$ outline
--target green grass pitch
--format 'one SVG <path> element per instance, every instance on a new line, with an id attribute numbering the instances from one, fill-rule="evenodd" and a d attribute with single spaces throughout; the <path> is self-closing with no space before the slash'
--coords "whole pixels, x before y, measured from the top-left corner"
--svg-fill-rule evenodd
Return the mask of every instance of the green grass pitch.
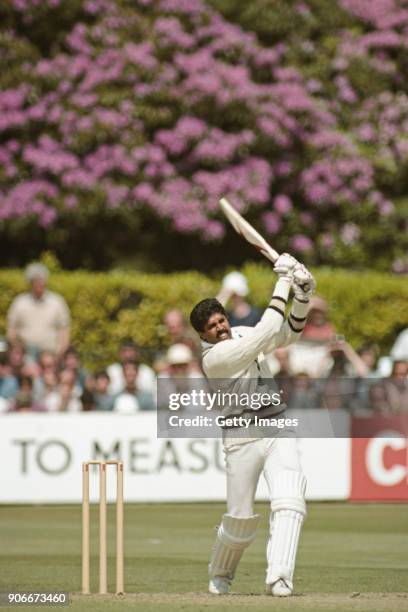
<path id="1" fill-rule="evenodd" d="M 231 595 L 222 597 L 206 595 L 208 558 L 214 537 L 214 528 L 224 511 L 224 504 L 127 504 L 125 511 L 125 576 L 126 596 L 80 596 L 81 556 L 81 506 L 0 506 L 0 591 L 13 591 L 63 590 L 72 593 L 70 610 L 99 611 L 154 610 L 190 612 L 232 610 L 247 610 L 342 611 L 347 610 L 383 612 L 408 610 L 408 506 L 403 504 L 381 504 L 310 503 L 299 549 L 295 584 L 296 597 L 278 600 L 264 595 L 265 549 L 268 525 L 269 504 L 257 504 L 257 510 L 263 517 L 257 539 L 245 553 L 238 570 Z M 92 546 L 91 576 L 93 589 L 97 588 L 97 508 L 93 507 L 91 512 Z M 109 589 L 114 590 L 114 509 L 111 505 L 109 509 Z"/>

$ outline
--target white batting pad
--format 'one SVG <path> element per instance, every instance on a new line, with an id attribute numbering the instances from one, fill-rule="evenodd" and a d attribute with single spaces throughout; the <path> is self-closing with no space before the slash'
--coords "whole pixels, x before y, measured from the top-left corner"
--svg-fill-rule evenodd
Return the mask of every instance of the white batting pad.
<path id="1" fill-rule="evenodd" d="M 266 580 L 266 584 L 272 584 L 281 578 L 285 580 L 290 588 L 293 589 L 293 578 L 296 556 L 302 524 L 306 513 L 304 497 L 306 485 L 306 480 L 302 473 L 291 470 L 284 470 L 279 472 L 273 482 L 273 486 L 271 506 L 270 535 L 267 547 L 267 558 L 268 564 Z"/>
<path id="2" fill-rule="evenodd" d="M 225 513 L 221 525 L 218 527 L 216 540 L 209 565 L 209 577 L 223 576 L 232 580 L 244 550 L 254 540 L 258 524 L 260 519 L 260 515 L 256 515 L 246 518 L 237 518 Z"/>

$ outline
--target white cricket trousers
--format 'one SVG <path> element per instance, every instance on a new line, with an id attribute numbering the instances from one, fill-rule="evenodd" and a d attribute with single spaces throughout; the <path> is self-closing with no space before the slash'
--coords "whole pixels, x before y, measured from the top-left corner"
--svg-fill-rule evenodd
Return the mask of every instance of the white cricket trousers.
<path id="1" fill-rule="evenodd" d="M 254 513 L 254 500 L 259 478 L 262 472 L 266 480 L 270 498 L 272 497 L 273 486 L 272 485 L 274 477 L 283 470 L 293 470 L 297 472 L 301 472 L 296 437 L 277 437 L 275 438 L 264 438 L 228 447 L 224 447 L 227 477 L 227 514 L 236 517 L 251 517 Z"/>

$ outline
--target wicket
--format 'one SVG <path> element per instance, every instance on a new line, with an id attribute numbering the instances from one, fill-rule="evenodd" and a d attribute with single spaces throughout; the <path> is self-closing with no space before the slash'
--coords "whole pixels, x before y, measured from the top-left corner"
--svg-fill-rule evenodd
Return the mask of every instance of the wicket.
<path id="1" fill-rule="evenodd" d="M 99 595 L 108 593 L 107 584 L 107 505 L 106 482 L 106 469 L 108 465 L 116 465 L 117 488 L 116 495 L 116 595 L 124 594 L 124 558 L 123 535 L 123 462 L 112 460 L 110 461 L 88 461 L 83 463 L 83 488 L 82 511 L 82 594 L 90 594 L 90 510 L 89 487 L 89 465 L 99 465 L 99 574 Z"/>

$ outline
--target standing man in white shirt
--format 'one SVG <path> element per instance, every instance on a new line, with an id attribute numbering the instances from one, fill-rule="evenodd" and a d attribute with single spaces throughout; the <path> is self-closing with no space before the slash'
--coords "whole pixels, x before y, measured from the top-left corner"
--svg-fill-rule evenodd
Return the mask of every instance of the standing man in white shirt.
<path id="1" fill-rule="evenodd" d="M 42 263 L 31 263 L 26 270 L 26 277 L 30 291 L 19 295 L 13 301 L 8 312 L 8 323 L 7 336 L 10 343 L 19 340 L 23 341 L 30 356 L 36 359 L 41 351 L 51 351 L 60 357 L 69 346 L 70 332 L 70 315 L 68 307 L 62 296 L 47 289 L 47 283 L 49 275 L 48 269 Z"/>
<path id="2" fill-rule="evenodd" d="M 283 412 L 283 407 L 270 404 L 254 412 L 250 408 L 237 405 L 222 407 L 222 414 L 226 416 L 252 413 L 252 424 L 247 428 L 223 428 L 223 441 L 226 460 L 227 484 L 227 512 L 223 517 L 209 564 L 209 592 L 218 595 L 227 593 L 244 550 L 254 539 L 260 516 L 254 514 L 253 504 L 259 477 L 263 471 L 269 490 L 271 503 L 270 534 L 267 549 L 266 592 L 274 596 L 290 596 L 293 592 L 293 578 L 296 555 L 301 528 L 306 512 L 304 497 L 307 482 L 301 471 L 295 438 L 288 432 L 270 437 L 256 426 L 255 417 L 272 417 Z M 191 324 L 201 337 L 203 354 L 203 370 L 211 385 L 211 379 L 225 379 L 226 391 L 249 395 L 258 389 L 264 391 L 263 380 L 272 377 L 265 355 L 278 347 L 286 346 L 299 338 L 305 323 L 309 300 L 316 286 L 314 279 L 305 267 L 288 254 L 282 254 L 273 268 L 279 277 L 269 305 L 256 327 L 230 327 L 224 308 L 216 299 L 205 299 L 195 306 L 190 315 Z M 294 300 L 288 317 L 285 321 L 285 310 L 292 286 L 294 290 Z"/>

